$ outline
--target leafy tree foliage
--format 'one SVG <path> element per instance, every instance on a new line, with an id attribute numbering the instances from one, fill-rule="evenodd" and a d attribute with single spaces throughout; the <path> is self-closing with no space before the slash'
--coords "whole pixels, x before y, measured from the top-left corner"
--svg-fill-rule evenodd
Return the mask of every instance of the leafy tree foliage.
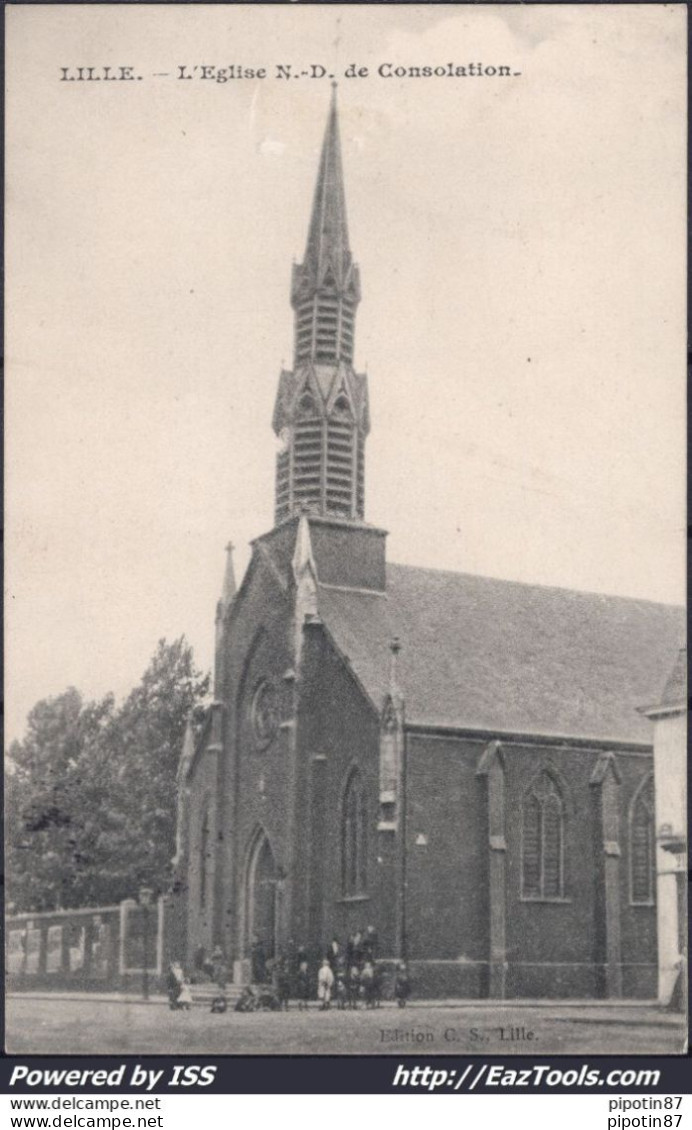
<path id="1" fill-rule="evenodd" d="M 58 905 L 76 905 L 83 898 L 88 899 L 88 843 L 94 839 L 94 789 L 99 775 L 103 776 L 100 738 L 112 719 L 113 701 L 110 696 L 98 703 L 84 704 L 78 691 L 71 687 L 59 697 L 38 702 L 28 716 L 26 737 L 10 747 L 6 785 L 7 864 L 7 898 L 21 909 L 43 909 Z"/>
<path id="2" fill-rule="evenodd" d="M 73 687 L 56 697 L 38 702 L 28 716 L 26 736 L 9 748 L 6 778 L 6 866 L 7 898 L 19 911 L 113 903 L 136 894 L 141 884 L 160 892 L 169 888 L 175 841 L 176 772 L 188 715 L 199 716 L 210 680 L 196 669 L 191 649 L 183 637 L 170 644 L 162 639 L 140 682 L 118 707 L 111 694 L 98 702 L 85 702 Z"/>

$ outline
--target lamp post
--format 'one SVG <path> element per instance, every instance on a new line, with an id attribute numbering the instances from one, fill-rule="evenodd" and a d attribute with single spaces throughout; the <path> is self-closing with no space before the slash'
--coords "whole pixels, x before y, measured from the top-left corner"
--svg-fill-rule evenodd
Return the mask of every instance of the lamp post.
<path id="1" fill-rule="evenodd" d="M 142 968 L 143 980 L 142 987 L 144 1000 L 149 1000 L 149 970 L 148 966 L 149 952 L 149 910 L 151 903 L 153 892 L 151 888 L 143 887 L 139 890 L 138 900 L 143 912 L 143 970 Z"/>

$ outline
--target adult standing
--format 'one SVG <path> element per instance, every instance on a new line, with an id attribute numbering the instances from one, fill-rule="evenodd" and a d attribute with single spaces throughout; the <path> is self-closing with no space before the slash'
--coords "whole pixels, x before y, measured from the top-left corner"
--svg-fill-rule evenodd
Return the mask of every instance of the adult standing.
<path id="1" fill-rule="evenodd" d="M 214 949 L 211 957 L 213 973 L 213 979 L 221 991 L 225 990 L 227 979 L 227 967 L 224 952 L 221 946 L 217 945 Z"/>
<path id="2" fill-rule="evenodd" d="M 397 967 L 395 976 L 394 989 L 395 997 L 399 1008 L 405 1007 L 410 996 L 411 992 L 411 985 L 407 966 L 404 962 L 400 962 Z"/>
<path id="3" fill-rule="evenodd" d="M 337 938 L 335 936 L 329 944 L 327 954 L 327 958 L 333 973 L 336 974 L 338 968 L 342 959 L 342 948 Z"/>
<path id="4" fill-rule="evenodd" d="M 182 967 L 176 962 L 172 962 L 169 967 L 166 979 L 166 988 L 169 1002 L 169 1006 L 173 1011 L 180 1007 L 178 1002 L 181 994 L 184 978 Z"/>
<path id="5" fill-rule="evenodd" d="M 363 940 L 362 945 L 364 960 L 373 962 L 377 959 L 378 941 L 378 935 L 374 925 L 368 925 Z"/>
<path id="6" fill-rule="evenodd" d="M 309 970 L 307 960 L 301 960 L 297 971 L 296 984 L 299 1010 L 308 1009 L 308 1004 L 310 996 Z"/>
<path id="7" fill-rule="evenodd" d="M 256 934 L 253 938 L 251 950 L 251 960 L 252 984 L 263 984 L 266 979 L 266 954 L 263 943 Z"/>

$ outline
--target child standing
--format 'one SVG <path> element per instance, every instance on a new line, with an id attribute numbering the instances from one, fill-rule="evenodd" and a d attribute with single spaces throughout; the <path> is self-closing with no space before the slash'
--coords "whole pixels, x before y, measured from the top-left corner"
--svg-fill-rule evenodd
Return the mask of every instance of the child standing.
<path id="1" fill-rule="evenodd" d="M 349 968 L 347 980 L 347 996 L 349 1009 L 357 1009 L 360 990 L 360 972 L 358 967 L 355 963 Z"/>
<path id="2" fill-rule="evenodd" d="M 318 975 L 318 998 L 321 1002 L 321 1010 L 327 1010 L 330 1008 L 331 999 L 334 982 L 334 975 L 328 960 L 325 956 L 322 962 Z"/>
<path id="3" fill-rule="evenodd" d="M 288 1011 L 291 992 L 291 980 L 287 960 L 284 958 L 280 958 L 276 970 L 276 988 L 279 1005 L 280 1010 L 284 1010 Z"/>
<path id="4" fill-rule="evenodd" d="M 411 991 L 410 981 L 407 968 L 405 962 L 400 962 L 397 968 L 395 979 L 394 989 L 398 1007 L 402 1008 L 405 1007 Z"/>
<path id="5" fill-rule="evenodd" d="M 297 986 L 298 1010 L 307 1010 L 310 992 L 308 966 L 307 960 L 303 959 L 299 963 L 297 975 Z"/>
<path id="6" fill-rule="evenodd" d="M 374 1008 L 376 1004 L 376 983 L 375 970 L 371 961 L 367 960 L 364 965 L 361 974 L 361 982 L 363 994 L 367 1008 Z"/>
<path id="7" fill-rule="evenodd" d="M 183 980 L 181 985 L 177 1003 L 178 1007 L 186 1011 L 190 1010 L 192 1003 L 192 997 L 190 984 L 188 980 Z"/>

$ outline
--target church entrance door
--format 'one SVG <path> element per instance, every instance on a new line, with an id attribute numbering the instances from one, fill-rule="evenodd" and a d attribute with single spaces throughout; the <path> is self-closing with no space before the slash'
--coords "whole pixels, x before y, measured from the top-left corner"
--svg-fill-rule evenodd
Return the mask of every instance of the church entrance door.
<path id="1" fill-rule="evenodd" d="M 246 952 L 252 952 L 253 947 L 259 943 L 266 961 L 273 958 L 276 952 L 278 907 L 278 876 L 274 857 L 269 840 L 265 833 L 261 831 L 250 854 L 247 879 L 246 899 L 247 915 Z"/>

